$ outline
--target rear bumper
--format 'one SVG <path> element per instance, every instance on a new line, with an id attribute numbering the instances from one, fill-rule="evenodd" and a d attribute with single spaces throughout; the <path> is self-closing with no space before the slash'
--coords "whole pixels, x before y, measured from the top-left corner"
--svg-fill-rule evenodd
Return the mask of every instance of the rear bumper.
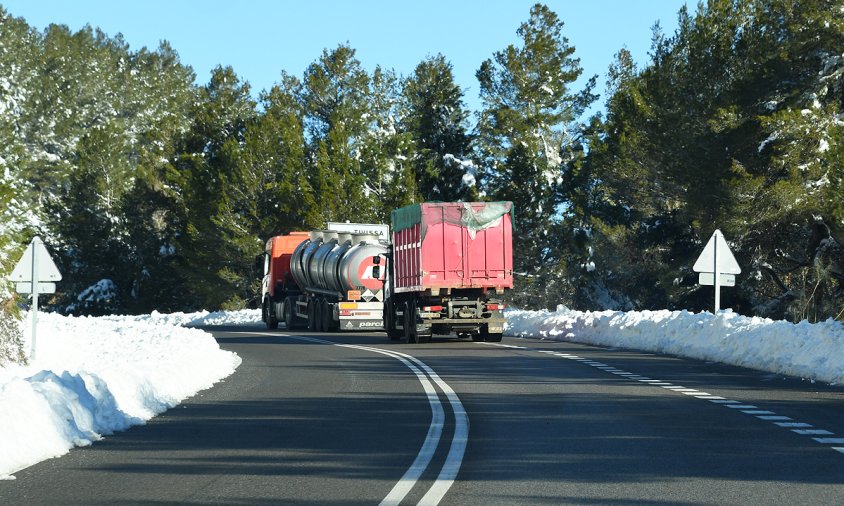
<path id="1" fill-rule="evenodd" d="M 339 330 L 383 330 L 383 320 L 381 319 L 373 320 L 375 319 L 345 319 L 341 318 L 339 324 Z"/>

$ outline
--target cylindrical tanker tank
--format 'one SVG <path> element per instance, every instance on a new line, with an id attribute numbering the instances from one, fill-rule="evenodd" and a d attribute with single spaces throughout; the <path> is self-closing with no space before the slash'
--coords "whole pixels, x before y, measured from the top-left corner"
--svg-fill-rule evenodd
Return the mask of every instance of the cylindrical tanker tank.
<path id="1" fill-rule="evenodd" d="M 354 245 L 340 258 L 338 268 L 336 272 L 337 282 L 344 290 L 364 290 L 368 289 L 374 293 L 383 288 L 383 277 L 377 280 L 372 276 L 374 263 L 373 257 L 378 256 L 385 257 L 389 249 L 378 241 L 377 236 L 371 235 L 356 235 L 353 241 Z"/>
<path id="2" fill-rule="evenodd" d="M 325 262 L 325 266 L 324 270 L 325 274 L 326 288 L 334 291 L 342 292 L 344 289 L 340 283 L 337 274 L 340 260 L 353 245 L 352 241 L 353 237 L 351 233 L 338 233 L 338 244 L 328 255 Z"/>
<path id="3" fill-rule="evenodd" d="M 345 294 L 348 290 L 357 290 L 364 291 L 368 289 L 375 293 L 383 288 L 383 279 L 372 278 L 373 257 L 380 256 L 385 257 L 388 251 L 387 246 L 379 242 L 376 235 L 327 232 L 311 233 L 311 238 L 305 241 L 296 248 L 291 259 L 291 271 L 296 282 L 302 287 Z"/>
<path id="4" fill-rule="evenodd" d="M 298 285 L 303 288 L 315 286 L 313 281 L 310 276 L 310 270 L 309 266 L 314 254 L 323 242 L 323 233 L 318 231 L 314 231 L 310 233 L 310 238 L 302 242 L 294 251 L 291 257 L 291 274 Z"/>
<path id="5" fill-rule="evenodd" d="M 323 242 L 315 251 L 311 257 L 308 267 L 310 278 L 313 287 L 318 288 L 323 290 L 328 289 L 326 280 L 325 269 L 325 262 L 328 256 L 337 245 L 338 241 L 338 234 L 335 232 L 324 232 Z"/>

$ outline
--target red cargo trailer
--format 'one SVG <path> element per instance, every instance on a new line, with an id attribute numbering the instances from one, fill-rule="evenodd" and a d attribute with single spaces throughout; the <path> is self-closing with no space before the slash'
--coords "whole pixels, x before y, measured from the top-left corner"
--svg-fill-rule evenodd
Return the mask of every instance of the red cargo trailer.
<path id="1" fill-rule="evenodd" d="M 391 339 L 399 339 L 403 335 L 411 342 L 427 342 L 432 334 L 448 334 L 455 332 L 462 337 L 470 337 L 474 340 L 500 341 L 504 325 L 502 294 L 513 286 L 512 237 L 512 202 L 475 203 L 429 203 L 415 204 L 393 211 L 391 257 L 388 267 L 389 288 L 385 306 L 385 326 Z"/>

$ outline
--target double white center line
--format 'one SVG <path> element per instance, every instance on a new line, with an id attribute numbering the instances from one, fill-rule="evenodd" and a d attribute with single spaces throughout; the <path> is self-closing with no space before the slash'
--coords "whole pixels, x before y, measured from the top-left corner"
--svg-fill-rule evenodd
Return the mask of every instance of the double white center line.
<path id="1" fill-rule="evenodd" d="M 426 364 L 413 356 L 395 351 L 372 347 L 337 343 L 325 340 L 301 336 L 286 335 L 294 339 L 383 354 L 399 360 L 417 376 L 428 399 L 432 412 L 431 423 L 425 440 L 413 463 L 380 504 L 384 506 L 399 504 L 416 484 L 429 465 L 439 444 L 445 422 L 444 410 L 436 386 L 443 392 L 451 408 L 455 421 L 455 427 L 449 451 L 438 476 L 430 488 L 417 505 L 436 506 L 451 487 L 459 471 L 468 439 L 469 423 L 465 409 L 453 389 L 444 381 Z"/>

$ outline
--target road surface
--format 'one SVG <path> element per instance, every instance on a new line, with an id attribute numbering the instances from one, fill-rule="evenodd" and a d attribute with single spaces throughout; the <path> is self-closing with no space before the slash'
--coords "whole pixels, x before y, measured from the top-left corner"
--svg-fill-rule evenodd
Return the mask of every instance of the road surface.
<path id="1" fill-rule="evenodd" d="M 462 505 L 519 504 L 765 504 L 844 504 L 844 389 L 722 365 L 637 352 L 539 340 L 505 338 L 499 345 L 435 337 L 432 343 L 419 345 L 388 341 L 382 333 L 298 333 L 239 327 L 210 329 L 223 348 L 236 352 L 244 361 L 234 375 L 147 423 L 16 473 L 16 481 L 0 482 L 0 504 L 427 504 Z"/>

